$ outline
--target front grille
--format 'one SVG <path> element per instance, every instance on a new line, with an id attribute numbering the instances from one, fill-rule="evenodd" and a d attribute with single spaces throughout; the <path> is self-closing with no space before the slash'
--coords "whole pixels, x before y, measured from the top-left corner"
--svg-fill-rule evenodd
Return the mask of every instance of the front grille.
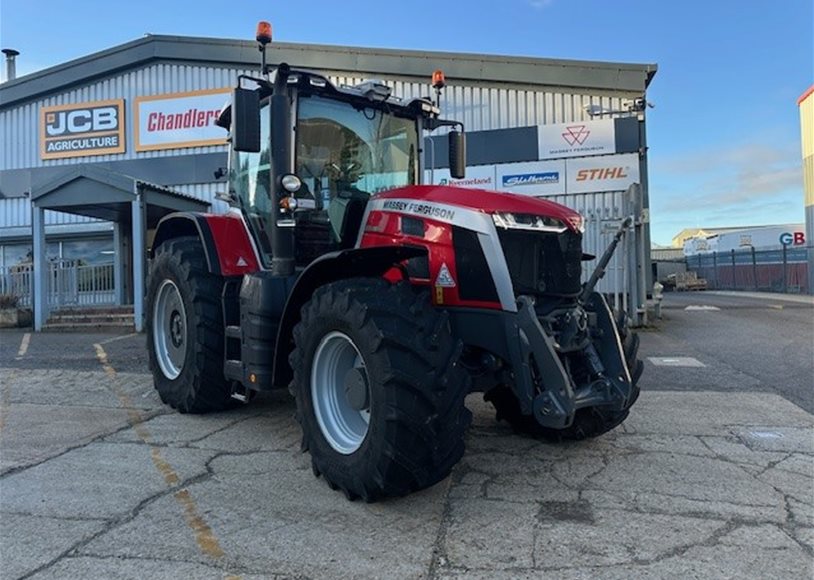
<path id="1" fill-rule="evenodd" d="M 582 235 L 569 230 L 562 233 L 534 232 L 498 228 L 498 233 L 508 267 L 515 294 L 573 296 L 581 291 L 581 279 Z"/>

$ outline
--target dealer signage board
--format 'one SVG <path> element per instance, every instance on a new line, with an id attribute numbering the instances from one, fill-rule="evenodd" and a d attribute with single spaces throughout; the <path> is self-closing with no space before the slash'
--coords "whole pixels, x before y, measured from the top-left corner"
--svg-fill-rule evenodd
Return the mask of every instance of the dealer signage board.
<path id="1" fill-rule="evenodd" d="M 496 189 L 495 180 L 495 165 L 484 166 L 471 166 L 466 168 L 466 176 L 462 179 L 454 179 L 450 177 L 449 169 L 444 168 L 431 171 L 426 169 L 425 176 L 426 183 L 432 183 L 438 185 L 446 185 L 456 187 L 471 188 L 488 190 L 492 190 Z"/>
<path id="2" fill-rule="evenodd" d="M 566 160 L 566 171 L 567 175 L 566 188 L 566 193 L 570 194 L 626 190 L 632 184 L 640 181 L 638 153 L 571 159 Z"/>
<path id="3" fill-rule="evenodd" d="M 615 126 L 613 118 L 599 120 L 538 126 L 538 156 L 540 160 L 549 159 L 602 155 L 616 153 L 615 138 Z"/>
<path id="4" fill-rule="evenodd" d="M 221 145 L 227 143 L 227 131 L 215 124 L 220 111 L 229 100 L 230 88 L 137 97 L 135 101 L 135 149 L 140 152 L 156 150 Z"/>
<path id="5" fill-rule="evenodd" d="M 560 194 L 565 192 L 566 177 L 564 160 L 545 161 L 503 164 L 496 166 L 496 185 L 498 190 L 527 195 L 545 195 Z"/>
<path id="6" fill-rule="evenodd" d="M 125 136 L 125 112 L 123 99 L 117 99 L 74 104 L 42 107 L 40 111 L 40 155 L 43 160 L 96 155 L 124 153 L 126 149 Z"/>

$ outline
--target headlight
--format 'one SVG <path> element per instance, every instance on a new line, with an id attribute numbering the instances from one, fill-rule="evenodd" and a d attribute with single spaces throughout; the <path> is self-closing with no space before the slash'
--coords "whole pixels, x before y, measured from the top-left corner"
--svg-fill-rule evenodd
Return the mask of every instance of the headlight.
<path id="1" fill-rule="evenodd" d="M 496 227 L 507 229 L 516 229 L 532 231 L 562 233 L 568 229 L 566 224 L 557 218 L 527 214 L 503 213 L 494 213 L 492 217 Z"/>
<path id="2" fill-rule="evenodd" d="M 291 193 L 295 193 L 300 189 L 302 184 L 300 179 L 296 175 L 292 174 L 287 174 L 281 177 L 281 185 L 287 192 Z"/>

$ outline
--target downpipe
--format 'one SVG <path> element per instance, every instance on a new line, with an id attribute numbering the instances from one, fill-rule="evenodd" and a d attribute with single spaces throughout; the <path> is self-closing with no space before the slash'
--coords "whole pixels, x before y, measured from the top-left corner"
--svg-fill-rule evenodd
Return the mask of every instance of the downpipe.
<path id="1" fill-rule="evenodd" d="M 633 223 L 633 216 L 628 216 L 622 222 L 614 235 L 613 239 L 601 257 L 591 276 L 585 285 L 582 292 L 579 297 L 579 301 L 582 305 L 587 303 L 596 286 L 606 273 L 606 269 L 615 252 L 617 247 L 621 240 L 625 235 L 628 229 Z"/>

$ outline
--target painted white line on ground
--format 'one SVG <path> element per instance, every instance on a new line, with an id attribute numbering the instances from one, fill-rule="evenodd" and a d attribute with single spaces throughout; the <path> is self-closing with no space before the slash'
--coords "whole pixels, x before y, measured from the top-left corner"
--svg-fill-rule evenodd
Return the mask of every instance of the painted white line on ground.
<path id="1" fill-rule="evenodd" d="M 18 360 L 24 356 L 27 352 L 29 346 L 31 335 L 30 333 L 25 333 L 22 338 L 21 343 L 16 359 Z"/>
<path id="2" fill-rule="evenodd" d="M 648 357 L 648 359 L 653 365 L 657 366 L 680 367 L 705 367 L 706 365 L 695 358 L 691 357 Z"/>
<path id="3" fill-rule="evenodd" d="M 683 310 L 688 311 L 718 311 L 721 309 L 715 306 L 707 305 L 689 305 Z"/>
<path id="4" fill-rule="evenodd" d="M 104 345 L 120 340 L 132 337 L 138 335 L 138 333 L 130 333 L 125 335 L 119 336 L 112 338 L 107 339 L 100 342 L 98 344 Z"/>

